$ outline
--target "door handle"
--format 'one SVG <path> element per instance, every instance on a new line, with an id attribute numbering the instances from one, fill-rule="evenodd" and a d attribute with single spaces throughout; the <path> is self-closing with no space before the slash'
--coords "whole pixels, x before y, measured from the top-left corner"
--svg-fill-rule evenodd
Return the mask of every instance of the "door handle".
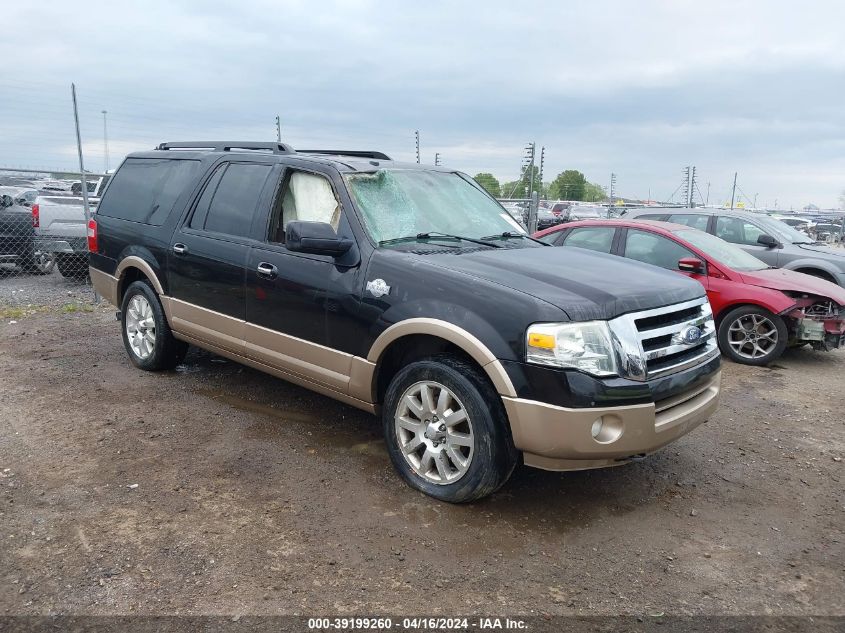
<path id="1" fill-rule="evenodd" d="M 276 266 L 266 262 L 262 262 L 258 264 L 257 269 L 256 269 L 259 276 L 264 278 L 271 279 L 275 279 L 277 275 L 278 271 Z"/>
<path id="2" fill-rule="evenodd" d="M 187 253 L 188 249 L 187 248 L 184 244 L 180 243 L 175 243 L 172 247 L 173 252 L 178 255 L 182 255 L 186 253 Z"/>

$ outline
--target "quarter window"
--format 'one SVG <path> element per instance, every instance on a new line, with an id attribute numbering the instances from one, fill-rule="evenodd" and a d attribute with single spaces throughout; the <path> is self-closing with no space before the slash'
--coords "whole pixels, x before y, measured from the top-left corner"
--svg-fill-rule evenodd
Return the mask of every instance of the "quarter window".
<path id="1" fill-rule="evenodd" d="M 582 248 L 604 253 L 610 253 L 615 231 L 615 227 L 585 227 L 583 228 L 576 228 L 571 231 L 564 241 L 565 246 L 570 246 Z"/>
<path id="2" fill-rule="evenodd" d="M 654 233 L 635 229 L 628 229 L 625 244 L 625 257 L 671 270 L 678 270 L 678 261 L 683 258 L 696 257 L 694 253 L 670 239 Z"/>
<path id="3" fill-rule="evenodd" d="M 718 216 L 716 223 L 716 236 L 729 242 L 737 244 L 750 245 L 757 245 L 758 238 L 766 232 L 753 224 L 739 218 L 727 216 Z"/>
<path id="4" fill-rule="evenodd" d="M 97 209 L 99 215 L 122 219 L 149 225 L 160 226 L 169 216 L 180 194 L 187 188 L 197 169 L 200 161 L 183 159 L 138 159 L 130 158 L 125 161 L 113 178 Z"/>

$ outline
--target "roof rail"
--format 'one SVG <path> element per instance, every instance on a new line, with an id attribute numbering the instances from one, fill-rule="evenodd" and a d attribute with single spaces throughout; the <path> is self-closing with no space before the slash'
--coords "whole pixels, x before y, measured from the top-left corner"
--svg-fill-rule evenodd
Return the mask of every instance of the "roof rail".
<path id="1" fill-rule="evenodd" d="M 375 159 L 382 160 L 392 160 L 390 157 L 382 152 L 365 150 L 321 150 L 297 150 L 297 153 L 307 154 L 330 155 L 344 156 Z"/>
<path id="2" fill-rule="evenodd" d="M 290 154 L 296 152 L 291 146 L 278 142 L 258 142 L 210 141 L 193 141 L 191 142 L 172 142 L 160 143 L 156 149 L 160 150 L 183 149 L 203 149 L 217 151 L 250 150 L 268 150 L 275 154 Z"/>

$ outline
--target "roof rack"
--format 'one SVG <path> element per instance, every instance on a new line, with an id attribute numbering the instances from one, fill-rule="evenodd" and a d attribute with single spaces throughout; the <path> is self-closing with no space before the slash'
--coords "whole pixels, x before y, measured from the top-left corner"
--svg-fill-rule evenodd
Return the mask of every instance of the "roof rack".
<path id="1" fill-rule="evenodd" d="M 392 160 L 390 157 L 382 152 L 365 150 L 324 150 L 297 150 L 297 153 L 308 154 L 328 155 L 345 156 L 361 158 L 365 158 L 383 160 Z"/>
<path id="2" fill-rule="evenodd" d="M 160 150 L 183 149 L 202 149 L 226 152 L 236 150 L 268 150 L 275 154 L 290 154 L 296 152 L 291 146 L 278 142 L 251 142 L 215 141 L 194 141 L 192 142 L 174 142 L 160 143 L 156 149 Z"/>

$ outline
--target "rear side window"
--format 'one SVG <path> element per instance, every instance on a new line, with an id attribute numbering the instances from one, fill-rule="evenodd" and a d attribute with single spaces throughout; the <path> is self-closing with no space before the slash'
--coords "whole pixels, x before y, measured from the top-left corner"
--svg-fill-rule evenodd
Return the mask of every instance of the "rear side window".
<path id="1" fill-rule="evenodd" d="M 669 216 L 668 221 L 671 222 L 684 225 L 704 231 L 706 231 L 709 219 L 709 215 L 699 214 L 674 214 Z"/>
<path id="2" fill-rule="evenodd" d="M 97 213 L 101 215 L 156 226 L 163 224 L 171 212 L 177 199 L 190 184 L 200 162 L 193 160 L 163 159 L 135 159 L 131 158 L 126 160 L 113 177 L 105 194 L 98 207 Z"/>
<path id="3" fill-rule="evenodd" d="M 679 260 L 683 258 L 695 258 L 695 254 L 671 239 L 649 232 L 630 228 L 627 232 L 624 257 L 672 270 L 677 270 Z"/>
<path id="4" fill-rule="evenodd" d="M 615 227 L 586 227 L 584 228 L 576 228 L 572 230 L 565 240 L 564 245 L 567 246 L 582 248 L 610 254 L 615 231 Z"/>
<path id="5" fill-rule="evenodd" d="M 201 197 L 190 223 L 190 227 L 235 236 L 246 237 L 250 235 L 252 222 L 263 188 L 272 168 L 270 165 L 239 163 L 233 163 L 217 168 Z"/>

